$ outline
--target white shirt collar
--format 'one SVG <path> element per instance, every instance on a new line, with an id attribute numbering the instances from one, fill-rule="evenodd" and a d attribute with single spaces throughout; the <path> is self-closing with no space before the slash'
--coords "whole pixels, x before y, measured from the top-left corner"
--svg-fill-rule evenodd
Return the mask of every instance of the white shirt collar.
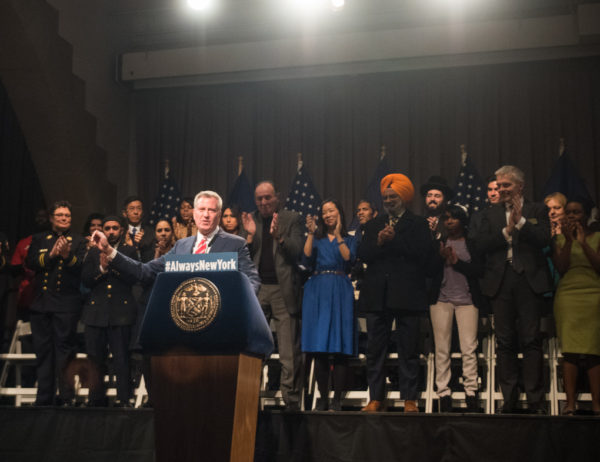
<path id="1" fill-rule="evenodd" d="M 220 227 L 218 225 L 210 234 L 205 236 L 199 230 L 197 233 L 196 242 L 195 247 L 198 246 L 202 239 L 206 239 L 207 243 L 210 244 L 215 235 L 219 232 Z M 208 251 L 209 247 L 208 249 L 207 247 L 207 253 Z"/>

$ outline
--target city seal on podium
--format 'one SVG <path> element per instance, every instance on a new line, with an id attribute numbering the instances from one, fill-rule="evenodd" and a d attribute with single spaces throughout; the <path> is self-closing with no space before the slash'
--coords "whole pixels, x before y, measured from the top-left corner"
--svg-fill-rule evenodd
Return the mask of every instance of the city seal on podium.
<path id="1" fill-rule="evenodd" d="M 203 278 L 197 277 L 185 281 L 178 286 L 171 298 L 170 309 L 171 317 L 177 326 L 181 329 L 188 332 L 197 332 L 203 330 L 213 322 L 217 315 L 221 307 L 221 297 L 218 288 L 210 280 Z"/>

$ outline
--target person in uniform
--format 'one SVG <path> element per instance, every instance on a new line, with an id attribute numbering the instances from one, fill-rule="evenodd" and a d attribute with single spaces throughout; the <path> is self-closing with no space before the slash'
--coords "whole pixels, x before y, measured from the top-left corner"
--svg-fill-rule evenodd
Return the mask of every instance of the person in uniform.
<path id="1" fill-rule="evenodd" d="M 108 352 L 107 345 L 110 349 L 117 383 L 117 399 L 115 406 L 128 407 L 131 393 L 129 351 L 132 327 L 136 319 L 136 302 L 132 292 L 132 287 L 136 279 L 121 273 L 111 266 L 97 247 L 92 247 L 82 268 L 82 283 L 91 290 L 83 307 L 82 321 L 85 326 L 85 341 L 87 354 L 101 372 L 100 377 L 105 375 Z M 115 216 L 109 216 L 102 221 L 102 229 L 110 244 L 128 257 L 136 259 L 137 252 L 134 247 L 121 243 L 124 230 L 122 219 Z M 103 379 L 90 390 L 89 403 L 92 407 L 106 405 L 105 389 Z"/>
<path id="2" fill-rule="evenodd" d="M 35 405 L 72 404 L 74 397 L 73 384 L 67 383 L 64 377 L 65 368 L 76 353 L 76 329 L 81 311 L 80 277 L 82 261 L 86 250 L 86 240 L 79 235 L 71 231 L 71 204 L 65 200 L 54 203 L 50 210 L 51 231 L 33 235 L 26 262 L 27 266 L 35 272 L 32 289 L 34 296 L 30 311 L 33 348 L 36 355 L 36 367 L 38 387 Z M 56 400 L 57 378 L 58 383 L 59 396 Z"/>

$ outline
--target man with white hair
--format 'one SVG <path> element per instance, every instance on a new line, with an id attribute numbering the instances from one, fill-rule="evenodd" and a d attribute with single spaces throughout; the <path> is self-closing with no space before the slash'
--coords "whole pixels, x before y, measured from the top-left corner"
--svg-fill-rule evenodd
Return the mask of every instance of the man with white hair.
<path id="1" fill-rule="evenodd" d="M 238 269 L 248 276 L 255 292 L 259 292 L 260 280 L 257 270 L 252 261 L 245 240 L 238 236 L 227 233 L 218 226 L 222 211 L 222 198 L 214 191 L 201 191 L 195 196 L 193 216 L 198 231 L 196 235 L 179 240 L 167 255 L 176 254 L 193 254 L 215 252 L 236 252 L 238 256 Z M 152 282 L 158 273 L 163 272 L 165 268 L 165 255 L 146 263 L 142 263 L 131 259 L 123 255 L 112 247 L 103 233 L 96 231 L 93 236 L 93 240 L 107 257 L 108 263 L 120 271 L 129 274 L 143 282 Z"/>
<path id="2" fill-rule="evenodd" d="M 544 392 L 542 371 L 543 357 L 540 329 L 542 294 L 553 289 L 543 250 L 551 241 L 547 210 L 543 204 L 532 203 L 523 199 L 525 181 L 523 172 L 515 166 L 504 166 L 495 171 L 500 201 L 484 211 L 477 237 L 477 247 L 485 256 L 485 271 L 480 283 L 483 294 L 491 298 L 497 341 L 498 370 L 497 375 L 504 399 L 503 414 L 512 412 L 518 399 L 518 386 L 519 368 L 517 356 L 520 344 L 523 355 L 523 383 L 530 411 L 540 414 L 546 413 L 543 403 Z"/>

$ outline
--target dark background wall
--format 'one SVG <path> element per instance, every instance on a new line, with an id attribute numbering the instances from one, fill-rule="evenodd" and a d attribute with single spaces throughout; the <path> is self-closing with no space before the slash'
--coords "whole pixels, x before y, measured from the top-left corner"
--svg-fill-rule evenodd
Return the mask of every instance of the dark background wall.
<path id="1" fill-rule="evenodd" d="M 560 137 L 565 139 L 567 150 L 585 180 L 592 195 L 597 198 L 600 173 L 600 57 L 350 76 L 142 91 L 137 92 L 135 102 L 139 189 L 145 199 L 152 200 L 157 192 L 164 160 L 169 158 L 173 177 L 188 196 L 206 187 L 227 195 L 237 174 L 237 156 L 244 156 L 246 173 L 252 181 L 271 178 L 286 195 L 296 168 L 296 154 L 300 152 L 321 196 L 336 196 L 349 211 L 364 193 L 377 163 L 381 146 L 385 144 L 391 169 L 408 174 L 417 188 L 433 174 L 442 174 L 453 184 L 460 167 L 460 144 L 464 144 L 480 174 L 486 176 L 503 164 L 514 164 L 525 170 L 529 197 L 538 199 L 557 157 Z M 416 200 L 416 210 L 420 210 L 420 201 Z"/>

